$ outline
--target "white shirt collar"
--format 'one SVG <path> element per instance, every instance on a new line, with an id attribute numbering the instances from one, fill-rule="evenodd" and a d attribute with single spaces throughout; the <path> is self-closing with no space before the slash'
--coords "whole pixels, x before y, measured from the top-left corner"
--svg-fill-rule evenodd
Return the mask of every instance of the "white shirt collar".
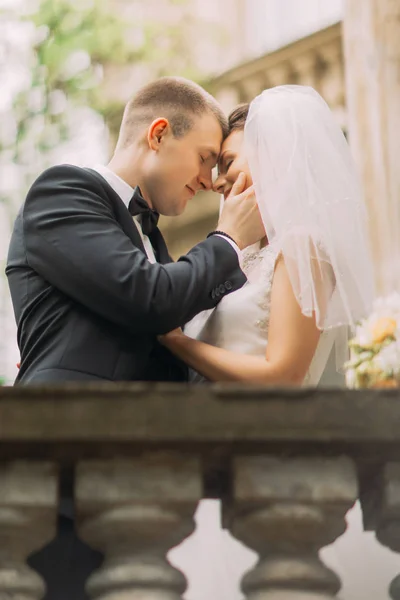
<path id="1" fill-rule="evenodd" d="M 101 165 L 94 165 L 93 169 L 101 175 L 118 195 L 127 207 L 127 209 L 132 198 L 134 190 L 131 186 L 120 177 L 108 168 L 108 167 Z"/>

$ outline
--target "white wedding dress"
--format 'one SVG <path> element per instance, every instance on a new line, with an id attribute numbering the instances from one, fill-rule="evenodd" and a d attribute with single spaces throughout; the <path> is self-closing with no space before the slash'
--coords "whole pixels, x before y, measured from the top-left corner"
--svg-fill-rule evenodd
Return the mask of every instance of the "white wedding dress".
<path id="1" fill-rule="evenodd" d="M 216 309 L 197 315 L 185 328 L 185 334 L 210 344 L 241 354 L 264 357 L 268 340 L 268 331 L 272 282 L 276 260 L 280 251 L 273 244 L 260 248 L 258 243 L 243 251 L 241 260 L 242 270 L 246 274 L 248 281 L 242 288 L 222 299 Z M 322 334 L 312 363 L 303 384 L 315 386 L 319 383 L 332 349 L 335 333 L 327 331 Z"/>
<path id="2" fill-rule="evenodd" d="M 265 356 L 268 339 L 268 330 L 272 281 L 278 250 L 273 244 L 260 249 L 258 244 L 245 250 L 242 254 L 242 268 L 249 280 L 241 289 L 224 297 L 216 308 L 194 318 L 185 328 L 185 334 L 215 346 L 246 355 Z M 196 532 L 170 553 L 169 558 L 172 564 L 184 572 L 190 582 L 184 600 L 242 600 L 243 595 L 240 591 L 240 581 L 244 573 L 255 564 L 258 556 L 232 537 L 229 532 L 220 527 L 220 502 L 216 500 L 202 500 L 196 514 Z M 400 557 L 379 545 L 371 534 L 362 532 L 361 510 L 358 503 L 347 515 L 349 526 L 347 532 L 333 544 L 321 551 L 321 557 L 327 566 L 331 567 L 341 578 L 343 586 L 338 598 L 344 600 L 390 600 L 387 592 L 389 581 L 400 572 Z M 314 386 L 319 383 L 332 348 L 334 332 L 323 332 L 304 384 Z"/>

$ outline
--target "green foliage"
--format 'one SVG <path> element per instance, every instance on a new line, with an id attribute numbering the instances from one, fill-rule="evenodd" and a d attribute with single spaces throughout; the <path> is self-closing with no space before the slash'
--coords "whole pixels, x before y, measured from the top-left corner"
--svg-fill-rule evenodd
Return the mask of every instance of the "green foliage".
<path id="1" fill-rule="evenodd" d="M 183 12 L 178 23 L 173 23 L 166 27 L 164 23 L 154 22 L 145 24 L 143 29 L 147 42 L 146 47 L 146 59 L 155 67 L 153 75 L 158 77 L 168 75 L 178 75 L 195 80 L 199 80 L 201 74 L 196 66 L 192 46 L 196 37 L 196 21 L 189 13 Z M 172 0 L 175 4 L 184 2 L 186 0 Z"/>
<path id="2" fill-rule="evenodd" d="M 185 6 L 186 0 L 163 0 L 168 4 L 177 4 L 182 10 L 182 17 L 179 22 L 167 25 L 153 20 L 149 23 L 132 22 L 120 16 L 110 0 L 37 0 L 32 9 L 31 0 L 29 13 L 16 8 L 11 16 L 15 23 L 31 23 L 30 58 L 30 82 L 14 96 L 11 118 L 15 123 L 15 138 L 6 143 L 0 139 L 0 153 L 6 152 L 14 164 L 25 167 L 27 179 L 32 179 L 32 172 L 45 168 L 52 160 L 51 151 L 70 138 L 74 111 L 77 107 L 88 106 L 102 115 L 110 129 L 115 132 L 119 127 L 122 111 L 122 100 L 108 98 L 101 85 L 104 68 L 117 65 L 127 68 L 136 64 L 146 65 L 150 78 L 170 73 L 179 74 L 196 79 L 200 75 L 193 69 L 192 34 L 193 20 Z M 135 32 L 139 34 L 139 44 L 132 44 L 132 38 Z M 134 3 L 141 0 L 130 0 Z"/>
<path id="3" fill-rule="evenodd" d="M 102 0 L 96 0 L 89 3 L 85 2 L 73 3 L 69 0 L 41 0 L 39 11 L 32 16 L 32 20 L 37 28 L 46 27 L 48 34 L 39 47 L 43 62 L 48 68 L 48 76 L 50 83 L 54 81 L 58 83 L 62 80 L 62 66 L 65 56 L 75 51 L 84 49 L 91 57 L 92 63 L 104 63 L 112 55 L 114 61 L 124 62 L 129 56 L 122 34 L 124 22 L 108 9 L 107 4 Z"/>
<path id="4" fill-rule="evenodd" d="M 36 11 L 30 14 L 18 15 L 21 23 L 28 21 L 34 25 L 31 44 L 31 73 L 30 84 L 16 95 L 13 102 L 13 114 L 16 124 L 16 136 L 10 145 L 13 150 L 13 162 L 22 165 L 28 161 L 32 162 L 33 153 L 43 156 L 43 167 L 53 148 L 69 138 L 70 132 L 71 113 L 74 107 L 88 105 L 96 110 L 99 99 L 99 86 L 103 66 L 111 60 L 115 63 L 123 64 L 141 58 L 140 51 L 132 51 L 124 41 L 126 24 L 109 10 L 104 0 L 82 1 L 74 4 L 71 0 L 40 0 Z"/>
<path id="5" fill-rule="evenodd" d="M 144 58 L 141 49 L 134 51 L 126 43 L 128 24 L 111 11 L 105 0 L 96 0 L 74 3 L 70 0 L 41 0 L 38 11 L 30 17 L 42 37 L 36 45 L 37 66 L 41 75 L 42 84 L 49 90 L 60 90 L 74 101 L 82 102 L 95 96 L 89 94 L 99 84 L 99 68 L 111 61 L 116 64 L 124 64 Z M 74 57 L 78 59 L 80 54 L 82 67 L 74 72 L 73 65 L 69 64 Z"/>

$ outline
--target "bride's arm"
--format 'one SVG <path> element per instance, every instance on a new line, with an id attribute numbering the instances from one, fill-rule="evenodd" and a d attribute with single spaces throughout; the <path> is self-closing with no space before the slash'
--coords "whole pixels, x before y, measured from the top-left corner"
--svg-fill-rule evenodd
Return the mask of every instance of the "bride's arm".
<path id="1" fill-rule="evenodd" d="M 310 365 L 318 343 L 320 332 L 316 325 L 314 317 L 307 317 L 302 314 L 293 292 L 282 254 L 278 259 L 275 270 L 272 287 L 268 340 L 268 344 L 265 358 L 236 353 L 192 339 L 177 331 L 164 336 L 161 341 L 173 353 L 210 381 L 232 381 L 253 382 L 267 384 L 301 384 Z"/>

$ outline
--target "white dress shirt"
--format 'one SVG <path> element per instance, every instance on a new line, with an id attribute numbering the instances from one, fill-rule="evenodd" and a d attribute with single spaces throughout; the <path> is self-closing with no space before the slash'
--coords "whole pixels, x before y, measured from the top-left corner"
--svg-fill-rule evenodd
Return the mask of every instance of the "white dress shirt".
<path id="1" fill-rule="evenodd" d="M 128 208 L 134 192 L 133 188 L 121 178 L 107 167 L 101 165 L 97 165 L 92 168 L 101 175 L 118 195 L 127 207 Z M 143 233 L 141 225 L 141 221 L 140 214 L 136 216 L 132 217 L 140 235 L 148 258 L 151 263 L 157 262 L 154 251 L 148 236 Z"/>
<path id="2" fill-rule="evenodd" d="M 127 207 L 128 208 L 133 195 L 134 189 L 121 178 L 107 167 L 102 165 L 97 165 L 92 168 L 101 175 L 118 195 Z M 154 263 L 157 262 L 154 251 L 148 236 L 143 234 L 140 215 L 132 217 L 139 232 L 147 255 L 150 262 Z M 233 248 L 241 261 L 241 253 L 237 244 L 225 236 L 216 234 L 226 240 Z"/>

